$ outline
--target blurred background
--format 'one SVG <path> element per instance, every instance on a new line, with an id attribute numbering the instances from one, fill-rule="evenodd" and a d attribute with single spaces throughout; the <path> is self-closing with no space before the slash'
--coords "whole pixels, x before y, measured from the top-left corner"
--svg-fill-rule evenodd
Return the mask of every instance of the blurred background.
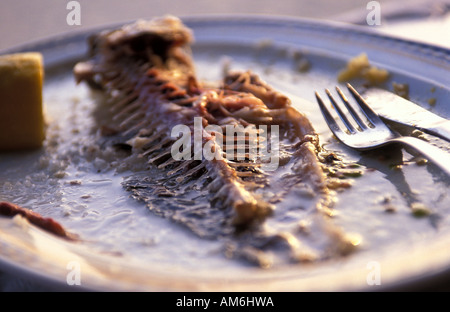
<path id="1" fill-rule="evenodd" d="M 385 31 L 393 35 L 398 35 L 450 47 L 450 0 L 378 0 L 381 14 L 381 25 L 368 26 L 366 20 L 368 13 L 367 4 L 375 1 L 365 0 L 227 0 L 129 0 L 125 1 L 115 0 L 78 0 L 81 16 L 80 25 L 67 25 L 66 16 L 71 11 L 66 8 L 70 0 L 0 0 L 0 50 L 53 35 L 73 31 L 119 22 L 125 22 L 139 18 L 148 18 L 168 14 L 180 16 L 204 14 L 250 14 L 283 15 L 302 18 L 310 18 L 359 24 Z"/>

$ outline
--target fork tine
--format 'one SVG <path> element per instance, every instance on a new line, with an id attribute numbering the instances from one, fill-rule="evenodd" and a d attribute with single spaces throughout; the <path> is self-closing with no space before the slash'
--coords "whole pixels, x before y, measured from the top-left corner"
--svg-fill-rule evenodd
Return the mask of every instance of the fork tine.
<path id="1" fill-rule="evenodd" d="M 320 109 L 324 118 L 330 129 L 336 136 L 336 137 L 340 137 L 338 136 L 343 133 L 339 126 L 329 111 L 326 107 L 322 99 L 318 93 L 319 92 L 315 92 L 315 95 Z"/>
<path id="2" fill-rule="evenodd" d="M 333 106 L 344 124 L 347 128 L 352 134 L 356 133 L 356 130 L 350 122 L 346 116 L 341 109 L 337 102 L 336 102 L 328 89 L 325 90 L 325 91 Z"/>
<path id="3" fill-rule="evenodd" d="M 366 130 L 368 129 L 367 125 L 363 122 L 359 116 L 359 115 L 351 105 L 348 100 L 344 93 L 342 91 L 338 86 L 336 86 L 336 90 L 341 99 L 344 103 L 344 104 L 354 119 L 361 128 L 361 129 Z"/>
<path id="4" fill-rule="evenodd" d="M 354 89 L 355 88 L 348 83 L 347 82 L 347 87 L 348 89 L 359 105 L 363 112 L 371 123 L 374 124 L 381 122 L 382 122 L 380 118 L 370 107 L 366 102 L 362 96 Z"/>

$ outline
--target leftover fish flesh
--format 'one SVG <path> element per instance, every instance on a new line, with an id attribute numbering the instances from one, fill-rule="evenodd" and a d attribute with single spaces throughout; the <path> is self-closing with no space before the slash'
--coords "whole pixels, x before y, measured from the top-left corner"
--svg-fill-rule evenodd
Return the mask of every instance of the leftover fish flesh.
<path id="1" fill-rule="evenodd" d="M 147 21 L 141 20 L 117 29 L 102 32 L 89 38 L 89 58 L 75 66 L 74 72 L 77 82 L 87 82 L 94 94 L 102 96 L 97 100 L 98 110 L 107 117 L 97 126 L 103 130 L 106 143 L 126 150 L 149 163 L 147 169 L 133 174 L 122 185 L 138 200 L 142 201 L 156 214 L 185 226 L 199 237 L 224 241 L 224 256 L 245 259 L 262 267 L 295 262 L 317 261 L 343 255 L 353 250 L 357 243 L 334 225 L 331 218 L 333 198 L 329 177 L 323 173 L 326 159 L 317 134 L 305 114 L 292 107 L 290 99 L 270 86 L 257 75 L 249 71 L 228 71 L 220 83 L 198 81 L 191 51 L 194 35 L 177 17 L 168 16 Z"/>

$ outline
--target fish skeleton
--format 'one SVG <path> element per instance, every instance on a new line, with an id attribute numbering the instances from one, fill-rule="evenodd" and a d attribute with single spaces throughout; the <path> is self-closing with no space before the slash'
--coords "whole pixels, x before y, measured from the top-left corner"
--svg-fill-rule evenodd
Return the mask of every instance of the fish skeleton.
<path id="1" fill-rule="evenodd" d="M 137 199 L 143 201 L 156 214 L 186 226 L 200 237 L 223 240 L 226 256 L 246 259 L 264 268 L 278 263 L 323 260 L 335 254 L 344 254 L 350 244 L 341 231 L 330 222 L 329 213 L 333 199 L 318 154 L 322 152 L 318 135 L 305 115 L 292 107 L 290 99 L 274 89 L 251 71 L 228 72 L 219 86 L 197 80 L 190 47 L 194 39 L 192 31 L 176 17 L 168 16 L 147 21 L 141 20 L 114 30 L 106 30 L 89 38 L 89 59 L 76 64 L 74 71 L 77 82 L 87 82 L 92 89 L 102 95 L 104 99 L 98 103 L 100 109 L 111 115 L 107 126 L 114 134 L 112 142 L 119 143 L 149 162 L 149 169 L 134 175 L 122 184 Z M 230 133 L 230 129 L 244 129 L 243 137 Z M 270 151 L 272 158 L 253 152 L 262 150 Z M 177 125 L 186 130 L 181 137 L 174 129 Z M 207 151 L 214 156 L 207 159 L 197 151 Z"/>

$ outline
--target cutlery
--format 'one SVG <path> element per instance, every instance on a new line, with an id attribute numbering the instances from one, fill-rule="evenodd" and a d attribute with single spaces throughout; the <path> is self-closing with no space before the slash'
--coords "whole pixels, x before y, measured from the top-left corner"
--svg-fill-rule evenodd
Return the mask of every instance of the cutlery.
<path id="1" fill-rule="evenodd" d="M 412 126 L 419 130 L 446 140 L 450 142 L 450 121 L 442 117 L 437 115 L 422 107 L 391 92 L 376 88 L 371 88 L 364 92 L 363 95 L 370 107 L 382 118 L 408 126 Z"/>
<path id="2" fill-rule="evenodd" d="M 314 93 L 324 118 L 333 134 L 344 144 L 351 148 L 362 151 L 375 149 L 385 146 L 389 144 L 398 143 L 412 148 L 440 167 L 446 173 L 450 176 L 450 155 L 439 148 L 417 138 L 412 137 L 400 136 L 391 130 L 382 120 L 370 107 L 362 96 L 348 83 L 347 88 L 356 101 L 363 116 L 355 110 L 340 88 L 336 87 L 337 93 L 354 121 L 350 121 L 328 89 L 325 91 L 332 105 L 345 127 L 343 131 L 320 96 L 318 92 Z"/>

